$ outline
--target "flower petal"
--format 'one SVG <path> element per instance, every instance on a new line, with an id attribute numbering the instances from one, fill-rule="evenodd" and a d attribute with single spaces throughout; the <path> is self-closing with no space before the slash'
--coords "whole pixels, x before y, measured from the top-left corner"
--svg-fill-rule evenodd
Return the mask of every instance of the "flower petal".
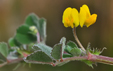
<path id="1" fill-rule="evenodd" d="M 82 28 L 84 24 L 86 19 L 86 12 L 84 8 L 82 7 L 80 7 L 79 19 L 80 21 L 80 25 Z"/>
<path id="2" fill-rule="evenodd" d="M 76 28 L 79 24 L 79 21 L 78 10 L 75 8 L 73 8 L 72 11 L 72 16 L 74 25 Z"/>
<path id="3" fill-rule="evenodd" d="M 93 14 L 85 21 L 85 25 L 88 27 L 96 22 L 97 16 L 97 14 Z"/>
<path id="4" fill-rule="evenodd" d="M 63 17 L 62 22 L 65 23 L 65 18 L 71 15 L 72 9 L 73 8 L 69 7 L 68 8 L 67 7 L 63 13 L 63 16 L 62 19 Z"/>
<path id="5" fill-rule="evenodd" d="M 86 18 L 87 18 L 91 15 L 90 12 L 89 7 L 85 4 L 83 6 L 82 4 L 82 8 L 86 11 L 87 16 L 86 14 Z"/>

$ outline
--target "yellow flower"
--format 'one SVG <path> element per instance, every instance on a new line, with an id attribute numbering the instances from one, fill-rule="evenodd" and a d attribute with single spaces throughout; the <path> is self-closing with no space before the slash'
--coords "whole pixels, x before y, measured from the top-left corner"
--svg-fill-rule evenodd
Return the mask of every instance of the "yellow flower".
<path id="1" fill-rule="evenodd" d="M 85 25 L 88 27 L 96 22 L 97 16 L 97 14 L 92 14 L 91 16 L 90 11 L 87 5 L 84 4 L 81 8 L 80 6 L 80 14 L 79 15 L 80 25 L 82 28 L 84 24 Z"/>
<path id="2" fill-rule="evenodd" d="M 63 20 L 62 21 L 65 27 L 72 27 L 70 28 L 77 27 L 79 24 L 79 19 L 78 14 L 79 16 L 77 9 L 69 7 L 68 8 L 67 7 L 63 13 L 63 18 L 62 16 Z"/>

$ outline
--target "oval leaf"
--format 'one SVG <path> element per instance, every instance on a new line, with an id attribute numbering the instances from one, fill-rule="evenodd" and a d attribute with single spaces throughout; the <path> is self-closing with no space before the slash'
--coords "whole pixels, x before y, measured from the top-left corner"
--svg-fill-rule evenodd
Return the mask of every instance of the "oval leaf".
<path id="1" fill-rule="evenodd" d="M 26 61 L 28 63 L 38 63 L 41 64 L 39 63 L 44 64 L 51 64 L 53 60 L 52 59 L 52 58 L 47 55 L 47 54 L 42 51 L 37 51 L 31 54 L 25 58 L 24 57 L 24 61 Z"/>
<path id="2" fill-rule="evenodd" d="M 9 56 L 8 55 L 8 49 L 9 51 L 7 44 L 3 42 L 1 42 L 0 45 L 0 53 L 5 57 Z"/>

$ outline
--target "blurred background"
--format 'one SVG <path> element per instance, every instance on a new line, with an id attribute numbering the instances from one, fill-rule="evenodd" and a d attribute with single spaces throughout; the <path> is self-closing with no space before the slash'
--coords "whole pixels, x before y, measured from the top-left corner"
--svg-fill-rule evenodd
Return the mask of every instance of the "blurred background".
<path id="1" fill-rule="evenodd" d="M 92 49 L 93 48 L 97 48 L 101 50 L 104 47 L 108 48 L 101 54 L 103 55 L 113 57 L 113 0 L 0 0 L 0 42 L 5 41 L 3 42 L 8 42 L 8 39 L 13 36 L 14 36 L 15 33 L 17 28 L 24 23 L 24 21 L 27 15 L 33 12 L 39 16 L 39 17 L 43 17 L 46 18 L 47 22 L 47 45 L 52 46 L 50 47 L 54 46 L 54 44 L 58 43 L 61 38 L 63 36 L 67 38 L 67 42 L 69 40 L 75 41 L 72 33 L 72 29 L 70 28 L 66 28 L 63 26 L 62 19 L 62 15 L 64 10 L 68 7 L 73 7 L 79 9 L 83 4 L 87 4 L 89 6 L 91 13 L 91 14 L 96 13 L 98 16 L 96 23 L 90 26 L 89 28 L 85 27 L 81 28 L 82 27 L 77 27 L 77 34 L 79 39 L 85 48 L 90 41 Z M 113 71 L 113 66 L 102 64 L 98 64 L 96 67 L 94 64 L 94 69 L 93 69 L 82 62 L 76 61 L 72 61 L 60 67 L 53 67 L 49 65 L 33 64 L 32 64 L 30 69 L 28 65 L 24 66 L 20 66 L 16 71 L 76 71 L 74 70 L 79 71 Z M 18 64 L 10 64 L 12 65 L 7 65 L 1 68 L 0 67 L 0 71 L 12 71 L 15 67 Z"/>

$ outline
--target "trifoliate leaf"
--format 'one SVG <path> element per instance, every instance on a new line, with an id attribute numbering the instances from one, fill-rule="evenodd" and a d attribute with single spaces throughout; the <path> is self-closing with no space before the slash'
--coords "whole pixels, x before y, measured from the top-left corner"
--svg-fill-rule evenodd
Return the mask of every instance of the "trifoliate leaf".
<path id="1" fill-rule="evenodd" d="M 46 39 L 46 20 L 44 18 L 40 18 L 36 15 L 33 13 L 29 15 L 26 19 L 25 24 L 29 26 L 30 27 L 31 26 L 35 26 L 37 29 L 39 33 L 41 38 L 41 42 L 45 43 Z"/>

